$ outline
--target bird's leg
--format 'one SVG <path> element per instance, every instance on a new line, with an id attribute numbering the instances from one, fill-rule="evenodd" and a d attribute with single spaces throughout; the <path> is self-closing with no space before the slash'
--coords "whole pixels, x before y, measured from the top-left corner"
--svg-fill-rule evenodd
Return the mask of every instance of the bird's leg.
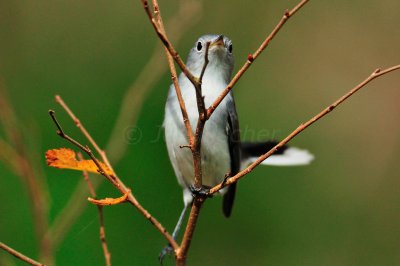
<path id="1" fill-rule="evenodd" d="M 185 204 L 183 209 L 180 215 L 177 223 L 172 234 L 173 239 L 176 240 L 182 225 L 187 209 L 190 204 Z M 159 255 L 159 260 L 161 265 L 162 265 L 165 255 L 170 254 L 174 251 L 173 250 L 170 244 L 169 244 L 163 248 Z"/>

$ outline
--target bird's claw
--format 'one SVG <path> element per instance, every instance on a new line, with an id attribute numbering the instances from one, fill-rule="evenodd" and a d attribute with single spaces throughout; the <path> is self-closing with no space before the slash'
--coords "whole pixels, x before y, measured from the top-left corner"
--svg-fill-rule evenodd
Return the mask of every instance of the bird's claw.
<path id="1" fill-rule="evenodd" d="M 161 265 L 163 265 L 163 260 L 164 258 L 167 254 L 170 255 L 173 253 L 173 248 L 169 245 L 168 245 L 164 247 L 160 253 L 158 258 Z"/>
<path id="2" fill-rule="evenodd" d="M 202 186 L 202 187 L 199 188 L 192 185 L 191 186 L 190 184 L 189 189 L 191 192 L 193 196 L 200 196 L 207 197 L 209 193 L 210 189 L 207 187 Z"/>

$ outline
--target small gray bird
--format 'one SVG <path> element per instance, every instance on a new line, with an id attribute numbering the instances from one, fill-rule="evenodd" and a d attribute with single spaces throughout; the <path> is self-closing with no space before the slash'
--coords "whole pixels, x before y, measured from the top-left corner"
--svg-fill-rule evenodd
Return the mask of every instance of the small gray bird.
<path id="1" fill-rule="evenodd" d="M 246 143 L 240 141 L 239 123 L 232 91 L 224 99 L 206 123 L 203 133 L 201 146 L 202 166 L 202 181 L 204 187 L 209 188 L 221 183 L 227 173 L 234 175 L 262 154 L 266 152 L 277 143 L 270 141 L 259 143 Z M 196 77 L 200 76 L 205 60 L 206 44 L 210 41 L 208 57 L 209 61 L 202 80 L 202 91 L 207 109 L 226 87 L 230 81 L 234 65 L 233 47 L 230 39 L 222 35 L 211 34 L 200 37 L 190 51 L 186 65 L 190 72 Z M 191 203 L 193 198 L 190 188 L 194 183 L 194 174 L 191 150 L 179 147 L 188 143 L 186 131 L 174 86 L 171 84 L 165 110 L 165 118 L 164 122 L 166 142 L 169 156 L 178 181 L 183 188 L 184 208 L 174 233 L 175 238 L 178 231 L 186 210 Z M 262 163 L 268 165 L 302 165 L 310 163 L 314 157 L 308 151 L 295 148 L 284 147 Z M 179 83 L 186 106 L 188 115 L 193 130 L 194 132 L 197 124 L 198 116 L 195 88 L 183 72 L 179 77 Z M 226 217 L 230 217 L 235 196 L 236 184 L 232 185 L 219 191 L 224 195 L 223 206 L 223 212 Z"/>

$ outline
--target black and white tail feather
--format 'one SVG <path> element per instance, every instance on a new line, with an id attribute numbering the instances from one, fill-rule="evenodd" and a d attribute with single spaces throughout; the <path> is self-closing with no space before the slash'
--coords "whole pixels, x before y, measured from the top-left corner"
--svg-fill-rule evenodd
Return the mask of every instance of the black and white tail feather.
<path id="1" fill-rule="evenodd" d="M 283 147 L 261 163 L 262 165 L 281 166 L 295 166 L 306 165 L 310 163 L 315 157 L 307 150 L 301 149 L 294 147 L 283 146 Z M 241 149 L 241 168 L 243 169 L 258 159 L 258 157 L 266 153 L 278 144 L 278 142 L 272 141 L 267 141 L 265 142 L 242 142 Z"/>

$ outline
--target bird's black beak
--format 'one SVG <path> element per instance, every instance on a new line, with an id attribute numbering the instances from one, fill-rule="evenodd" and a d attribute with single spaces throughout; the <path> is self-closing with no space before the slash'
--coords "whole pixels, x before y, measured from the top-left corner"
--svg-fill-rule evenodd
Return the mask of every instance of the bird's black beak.
<path id="1" fill-rule="evenodd" d="M 214 46 L 224 46 L 224 37 L 223 35 L 219 35 L 217 39 L 215 39 L 212 43 L 211 41 L 210 48 Z"/>

